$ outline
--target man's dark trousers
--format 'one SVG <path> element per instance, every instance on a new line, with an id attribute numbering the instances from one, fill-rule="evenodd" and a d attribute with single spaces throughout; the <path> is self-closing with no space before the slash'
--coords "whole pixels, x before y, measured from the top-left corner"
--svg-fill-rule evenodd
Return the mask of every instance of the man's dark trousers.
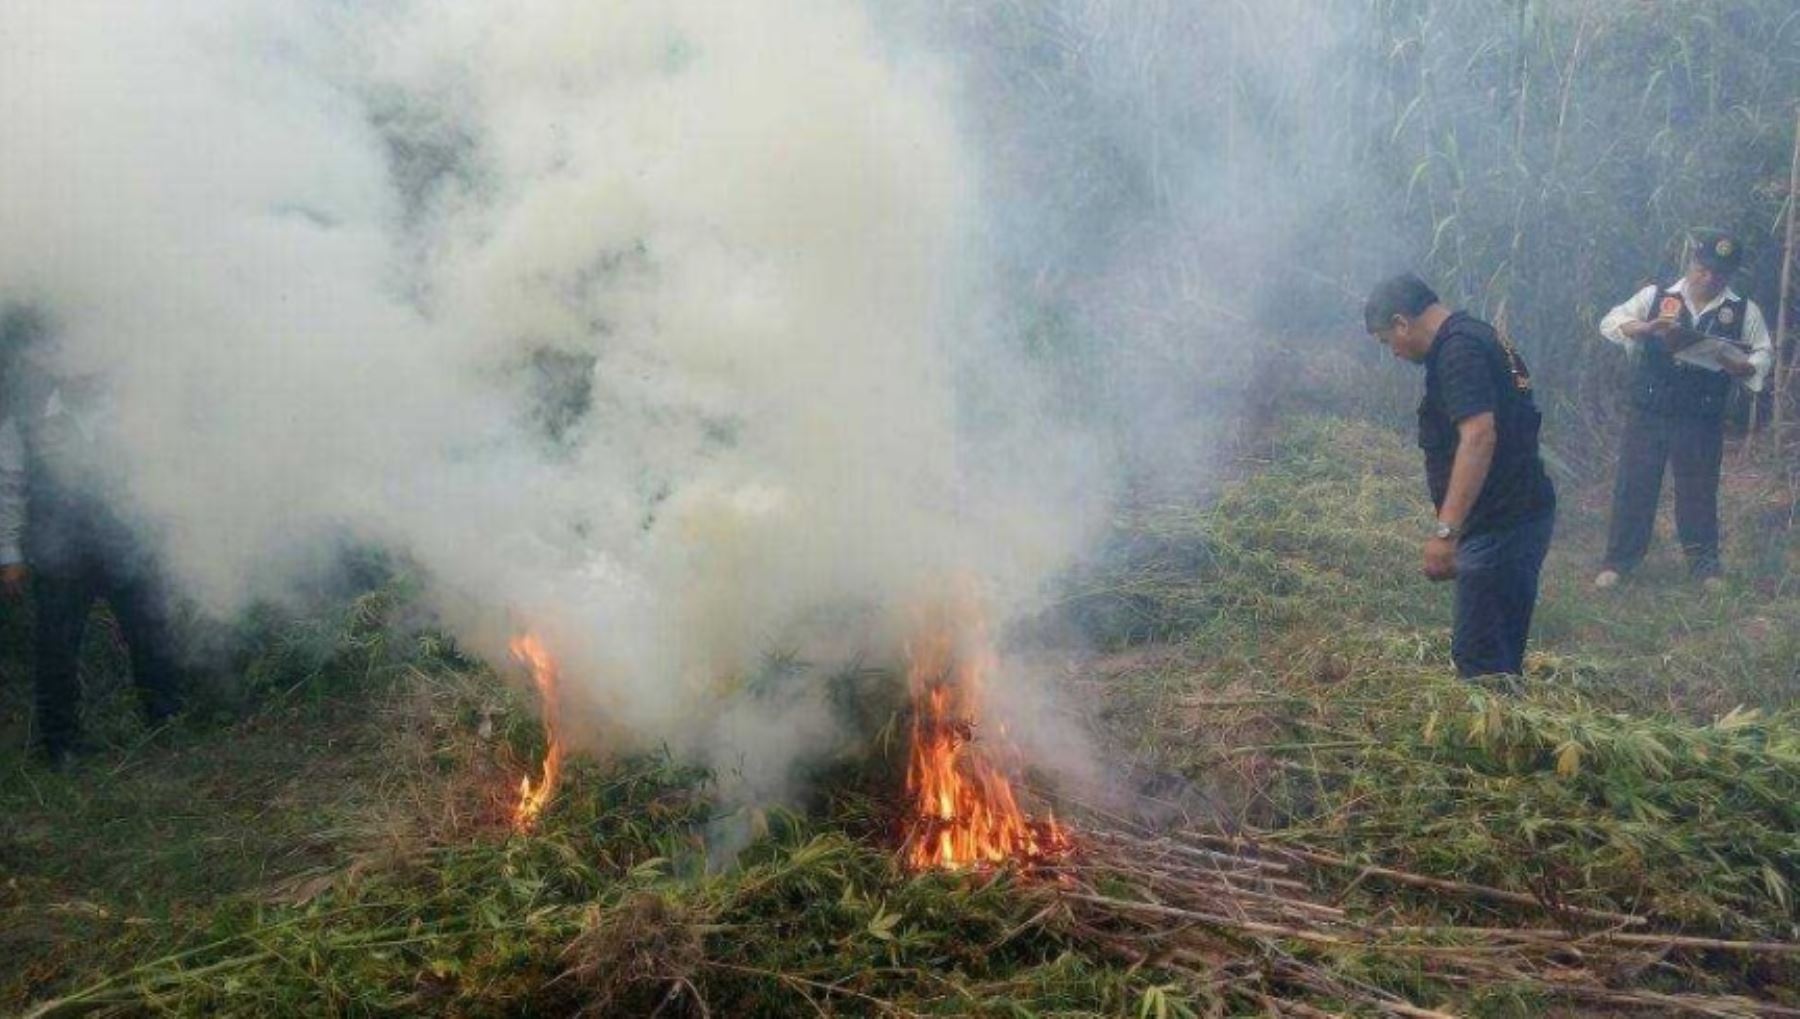
<path id="1" fill-rule="evenodd" d="M 1635 409 L 1628 419 L 1617 470 L 1605 567 L 1627 573 L 1641 563 L 1652 539 L 1665 464 L 1673 469 L 1676 531 L 1692 572 L 1697 578 L 1720 574 L 1718 499 L 1723 447 L 1723 420 L 1709 416 L 1662 415 Z"/>
<path id="2" fill-rule="evenodd" d="M 176 665 L 172 657 L 167 618 L 145 554 L 108 513 L 74 500 L 56 500 L 54 517 L 37 499 L 26 549 L 32 567 L 37 619 L 35 694 L 39 745 L 54 758 L 70 750 L 79 732 L 79 698 L 78 659 L 84 628 L 94 602 L 101 598 L 111 606 L 128 649 L 134 682 L 138 687 L 147 719 L 154 725 L 177 711 Z"/>
<path id="3" fill-rule="evenodd" d="M 1540 574 L 1554 531 L 1554 513 L 1549 513 L 1510 527 L 1473 534 L 1459 542 L 1456 557 L 1457 570 L 1452 655 L 1459 674 L 1462 678 L 1499 674 L 1522 674 L 1527 640 L 1538 594 Z"/>

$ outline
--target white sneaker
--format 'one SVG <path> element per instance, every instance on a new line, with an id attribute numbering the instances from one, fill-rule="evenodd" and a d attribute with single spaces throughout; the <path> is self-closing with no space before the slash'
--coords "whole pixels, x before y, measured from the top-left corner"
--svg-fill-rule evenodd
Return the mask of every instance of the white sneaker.
<path id="1" fill-rule="evenodd" d="M 1613 588 L 1619 583 L 1621 576 L 1615 569 L 1604 569 L 1594 577 L 1593 586 L 1599 590 L 1607 590 Z"/>
<path id="2" fill-rule="evenodd" d="M 1701 585 L 1704 591 L 1708 593 L 1717 593 L 1723 591 L 1726 585 L 1725 579 L 1720 576 L 1715 575 L 1706 577 L 1702 580 Z"/>

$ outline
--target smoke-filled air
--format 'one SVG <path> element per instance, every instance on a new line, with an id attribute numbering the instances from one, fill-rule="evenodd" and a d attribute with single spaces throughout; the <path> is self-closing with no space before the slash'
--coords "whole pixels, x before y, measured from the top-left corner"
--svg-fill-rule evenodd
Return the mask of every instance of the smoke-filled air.
<path id="1" fill-rule="evenodd" d="M 91 481 L 119 499 L 182 593 L 215 617 L 284 593 L 355 543 L 380 546 L 415 562 L 444 626 L 496 660 L 516 630 L 535 630 L 555 649 L 574 696 L 637 747 L 665 741 L 753 756 L 797 751 L 791 729 L 740 747 L 710 728 L 731 710 L 727 691 L 774 649 L 849 657 L 898 654 L 907 613 L 973 585 L 997 610 L 1030 606 L 1081 545 L 1104 488 L 1025 370 L 984 329 L 978 148 L 966 140 L 947 67 L 884 42 L 859 4 L 547 4 L 200 5 L 181 10 L 77 4 L 15 12 L 6 31 L 9 81 L 65 81 L 66 88 L 6 90 L 1 274 L 9 293 L 53 308 L 56 366 L 97 375 L 103 391 Z M 979 385 L 978 431 L 959 401 Z"/>
<path id="2" fill-rule="evenodd" d="M 0 0 L 0 1015 L 49 1016 L 1451 1016 L 1800 1014 L 1800 672 L 1800 15 L 1787 0 L 35 0 Z"/>

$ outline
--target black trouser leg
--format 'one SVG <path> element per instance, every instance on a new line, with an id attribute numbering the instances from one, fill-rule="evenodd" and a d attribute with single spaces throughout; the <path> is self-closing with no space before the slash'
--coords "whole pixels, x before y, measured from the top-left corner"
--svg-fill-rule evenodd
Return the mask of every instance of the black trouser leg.
<path id="1" fill-rule="evenodd" d="M 127 644 L 134 681 L 138 688 L 147 720 L 153 724 L 159 723 L 175 713 L 179 706 L 176 668 L 172 657 L 169 627 L 162 600 L 153 585 L 141 578 L 128 578 L 109 584 L 105 594 L 120 624 L 122 634 Z"/>
<path id="2" fill-rule="evenodd" d="M 1626 422 L 1615 483 L 1607 549 L 1603 563 L 1607 568 L 1628 571 L 1636 567 L 1646 555 L 1653 534 L 1665 463 L 1670 454 L 1670 428 L 1666 419 L 1634 411 Z"/>
<path id="3" fill-rule="evenodd" d="M 1546 515 L 1543 519 L 1516 527 L 1502 594 L 1506 611 L 1503 635 L 1510 665 L 1509 672 L 1522 674 L 1528 640 L 1539 594 L 1542 568 L 1553 538 L 1555 524 L 1554 515 Z"/>
<path id="4" fill-rule="evenodd" d="M 85 623 L 94 598 L 95 584 L 87 568 L 35 567 L 33 584 L 37 615 L 35 691 L 39 743 L 54 756 L 70 749 L 79 734 L 79 699 L 78 656 Z"/>
<path id="5" fill-rule="evenodd" d="M 1532 617 L 1534 612 L 1541 569 L 1553 535 L 1554 517 L 1548 516 L 1499 531 L 1484 532 L 1462 540 L 1456 554 L 1457 578 L 1452 639 L 1452 657 L 1462 678 L 1496 674 L 1521 674 Z"/>
<path id="6" fill-rule="evenodd" d="M 1508 672 L 1510 663 L 1507 656 L 1501 576 L 1495 535 L 1486 535 L 1462 541 L 1458 548 L 1456 585 L 1453 606 L 1454 620 L 1451 638 L 1451 655 L 1459 676 L 1465 679 Z"/>
<path id="7" fill-rule="evenodd" d="M 1718 500 L 1723 448 L 1723 421 L 1697 419 L 1679 422 L 1670 449 L 1670 458 L 1675 497 L 1675 517 L 1678 535 L 1692 573 L 1697 577 L 1717 576 L 1721 571 Z"/>

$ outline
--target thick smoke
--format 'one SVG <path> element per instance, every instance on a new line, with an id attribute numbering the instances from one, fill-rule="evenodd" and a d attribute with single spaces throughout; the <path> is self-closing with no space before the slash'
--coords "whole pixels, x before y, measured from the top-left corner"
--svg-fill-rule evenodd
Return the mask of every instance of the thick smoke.
<path id="1" fill-rule="evenodd" d="M 1086 541 L 1108 489 L 1079 440 L 1045 411 L 1044 391 L 995 334 L 1003 317 L 984 304 L 983 161 L 966 136 L 950 71 L 877 29 L 854 0 L 485 3 L 421 0 L 362 5 L 218 0 L 172 5 L 72 1 L 6 6 L 0 22 L 0 294 L 44 308 L 55 324 L 55 369 L 98 378 L 104 394 L 93 476 L 159 551 L 177 589 L 216 616 L 283 593 L 350 542 L 394 549 L 418 564 L 443 624 L 495 659 L 518 627 L 541 631 L 594 716 L 638 740 L 704 748 L 762 786 L 827 725 L 818 705 L 788 704 L 776 719 L 722 695 L 772 647 L 846 657 L 898 648 L 907 609 L 971 577 L 1001 617 L 1030 606 Z"/>
<path id="2" fill-rule="evenodd" d="M 1293 378 L 1317 367 L 1321 337 L 1335 342 L 1352 332 L 1365 279 L 1390 261 L 1399 234 L 1360 230 L 1385 183 L 1358 159 L 1374 138 L 1353 127 L 1352 103 L 1380 81 L 1366 64 L 1368 5 L 1327 0 L 1275 0 L 1251 5 L 1168 0 L 1042 0 L 1036 3 L 957 6 L 919 17 L 967 70 L 966 104 L 980 120 L 988 169 L 983 196 L 989 230 L 1019 331 L 1043 353 L 1089 429 L 1103 438 L 1134 499 L 1189 499 L 1206 490 L 1235 431 Z"/>

